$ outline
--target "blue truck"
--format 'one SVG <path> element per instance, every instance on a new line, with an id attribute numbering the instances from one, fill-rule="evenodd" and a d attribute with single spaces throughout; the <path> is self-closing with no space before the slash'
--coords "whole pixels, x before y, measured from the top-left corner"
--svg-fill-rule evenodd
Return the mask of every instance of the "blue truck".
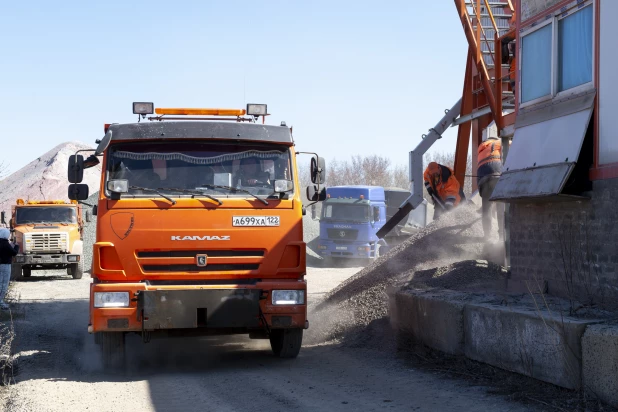
<path id="1" fill-rule="evenodd" d="M 399 243 L 410 234 L 408 221 L 406 219 L 396 227 L 383 239 L 379 239 L 376 234 L 389 218 L 399 210 L 399 206 L 409 197 L 410 192 L 403 189 L 372 186 L 338 186 L 326 188 L 326 199 L 323 203 L 320 219 L 320 233 L 318 245 L 318 252 L 327 264 L 336 260 L 353 258 L 369 260 L 374 259 L 385 253 L 392 246 Z M 426 222 L 421 222 L 418 226 L 424 226 Z"/>

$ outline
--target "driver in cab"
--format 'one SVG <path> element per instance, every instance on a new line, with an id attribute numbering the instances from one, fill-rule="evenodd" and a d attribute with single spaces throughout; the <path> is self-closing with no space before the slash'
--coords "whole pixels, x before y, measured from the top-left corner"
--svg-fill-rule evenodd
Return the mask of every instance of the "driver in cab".
<path id="1" fill-rule="evenodd" d="M 270 177 L 270 173 L 262 171 L 259 160 L 255 158 L 248 158 L 240 160 L 240 165 L 235 182 L 241 186 L 271 186 Z"/>

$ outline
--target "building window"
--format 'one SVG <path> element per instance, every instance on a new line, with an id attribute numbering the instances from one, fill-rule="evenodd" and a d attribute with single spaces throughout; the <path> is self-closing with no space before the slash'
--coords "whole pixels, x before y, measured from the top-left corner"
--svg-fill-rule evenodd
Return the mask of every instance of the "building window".
<path id="1" fill-rule="evenodd" d="M 558 94 L 592 82 L 593 78 L 593 8 L 590 2 L 576 6 L 570 11 L 560 13 L 540 28 L 532 28 L 521 37 L 520 100 L 523 105 L 532 104 L 540 99 L 551 98 Z"/>
<path id="2" fill-rule="evenodd" d="M 551 86 L 552 52 L 552 24 L 548 24 L 542 28 L 522 37 L 521 95 L 521 102 L 527 102 L 538 99 L 551 94 L 552 90 Z"/>
<path id="3" fill-rule="evenodd" d="M 593 55 L 593 8 L 589 6 L 560 20 L 558 24 L 558 92 L 564 91 L 592 81 Z"/>

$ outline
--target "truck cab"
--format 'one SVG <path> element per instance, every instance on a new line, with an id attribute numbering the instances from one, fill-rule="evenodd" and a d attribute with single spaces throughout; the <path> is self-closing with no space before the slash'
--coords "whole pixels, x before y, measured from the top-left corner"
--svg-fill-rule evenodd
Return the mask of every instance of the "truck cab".
<path id="1" fill-rule="evenodd" d="M 80 183 L 85 169 L 99 162 L 103 165 L 97 209 L 97 234 L 94 246 L 88 330 L 101 346 L 104 364 L 110 367 L 120 366 L 125 360 L 124 339 L 128 333 L 140 334 L 144 342 L 159 337 L 241 333 L 254 338 L 269 339 L 275 356 L 296 357 L 301 347 L 303 331 L 307 326 L 306 246 L 303 240 L 302 216 L 305 212 L 301 199 L 295 143 L 288 126 L 259 124 L 256 120 L 267 115 L 265 105 L 248 105 L 246 109 L 157 109 L 150 122 L 105 125 L 105 134 L 94 154 L 85 159 L 79 154 L 70 157 L 68 174 L 72 198 L 83 200 L 88 197 L 88 187 Z M 326 196 L 320 186 L 324 181 L 324 161 L 316 156 L 312 158 L 312 185 L 307 190 L 308 199 L 318 201 Z M 155 111 L 153 103 L 134 103 L 134 113 L 145 118 Z"/>
<path id="2" fill-rule="evenodd" d="M 322 213 L 320 219 L 320 233 L 318 249 L 323 258 L 352 258 L 373 259 L 379 256 L 381 245 L 386 246 L 386 242 L 377 238 L 376 233 L 386 222 L 387 213 L 387 207 L 384 188 L 375 186 L 338 186 L 326 188 L 326 198 L 322 205 Z"/>
<path id="3" fill-rule="evenodd" d="M 76 201 L 68 202 L 61 200 L 28 200 L 18 199 L 12 207 L 12 216 L 10 222 L 12 233 L 12 240 L 20 246 L 18 255 L 13 259 L 11 279 L 29 278 L 33 270 L 66 269 L 68 275 L 76 279 L 82 278 L 84 269 L 82 256 L 83 246 L 83 229 L 82 208 Z"/>

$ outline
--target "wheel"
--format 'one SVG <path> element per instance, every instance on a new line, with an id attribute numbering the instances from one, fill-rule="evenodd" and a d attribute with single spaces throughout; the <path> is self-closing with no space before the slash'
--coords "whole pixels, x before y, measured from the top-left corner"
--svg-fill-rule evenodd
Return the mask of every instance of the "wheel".
<path id="1" fill-rule="evenodd" d="M 11 269 L 11 280 L 21 280 L 22 278 L 22 268 L 20 265 L 16 264 L 12 264 Z"/>
<path id="2" fill-rule="evenodd" d="M 103 367 L 109 370 L 119 370 L 123 369 L 126 363 L 125 337 L 125 333 L 121 332 L 98 332 L 95 336 L 95 342 L 99 343 L 101 351 Z"/>
<path id="3" fill-rule="evenodd" d="M 270 342 L 274 355 L 280 358 L 293 358 L 297 357 L 302 345 L 303 329 L 273 329 L 270 334 Z"/>
<path id="4" fill-rule="evenodd" d="M 74 280 L 75 279 L 81 279 L 83 275 L 84 270 L 84 266 L 82 258 L 78 263 L 70 264 L 67 270 L 68 275 L 72 276 Z"/>
<path id="5" fill-rule="evenodd" d="M 24 278 L 28 278 L 31 277 L 32 271 L 33 270 L 29 267 L 23 267 L 22 270 L 22 275 Z"/>

